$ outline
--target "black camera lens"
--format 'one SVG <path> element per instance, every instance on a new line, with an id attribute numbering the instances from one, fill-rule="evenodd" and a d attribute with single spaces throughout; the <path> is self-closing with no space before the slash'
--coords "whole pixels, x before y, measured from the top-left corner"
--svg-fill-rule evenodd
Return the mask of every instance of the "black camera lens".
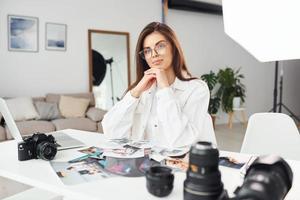
<path id="1" fill-rule="evenodd" d="M 57 148 L 55 144 L 45 141 L 40 143 L 37 146 L 36 151 L 37 157 L 45 160 L 53 160 L 57 152 Z"/>
<path id="2" fill-rule="evenodd" d="M 277 156 L 262 156 L 257 158 L 249 168 L 246 173 L 244 182 L 242 186 L 235 191 L 237 199 L 244 199 L 267 200 L 282 200 L 286 195 L 290 189 L 292 185 L 293 175 L 292 171 L 288 164 L 281 158 Z"/>
<path id="3" fill-rule="evenodd" d="M 146 172 L 146 182 L 148 191 L 155 196 L 162 197 L 164 197 L 170 194 L 173 188 L 174 176 L 171 169 L 167 167 L 161 166 L 152 166 Z"/>
<path id="4" fill-rule="evenodd" d="M 189 167 L 187 173 L 187 177 L 184 183 L 184 200 L 214 200 L 218 199 L 223 192 L 223 184 L 221 181 L 221 176 L 220 172 L 218 168 L 219 156 L 219 152 L 217 148 L 212 143 L 208 142 L 198 142 L 192 146 L 190 151 L 189 162 Z"/>

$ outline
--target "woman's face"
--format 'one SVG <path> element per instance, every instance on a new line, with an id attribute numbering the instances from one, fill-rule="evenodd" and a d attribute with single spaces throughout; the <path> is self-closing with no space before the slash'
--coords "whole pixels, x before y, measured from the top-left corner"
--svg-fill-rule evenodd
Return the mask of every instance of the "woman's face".
<path id="1" fill-rule="evenodd" d="M 172 69 L 172 65 L 171 67 L 173 57 L 172 53 L 172 49 L 171 45 L 163 35 L 158 32 L 154 32 L 145 37 L 143 45 L 143 50 L 142 52 L 145 59 L 150 68 L 158 68 L 166 70 Z"/>

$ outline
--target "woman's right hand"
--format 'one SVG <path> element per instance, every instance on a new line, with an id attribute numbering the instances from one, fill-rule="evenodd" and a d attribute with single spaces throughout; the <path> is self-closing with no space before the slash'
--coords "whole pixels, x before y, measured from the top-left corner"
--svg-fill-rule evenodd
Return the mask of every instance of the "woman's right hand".
<path id="1" fill-rule="evenodd" d="M 140 81 L 130 92 L 133 97 L 138 98 L 140 97 L 143 92 L 149 89 L 152 85 L 152 84 L 156 82 L 156 79 L 155 74 L 144 74 L 143 78 Z"/>

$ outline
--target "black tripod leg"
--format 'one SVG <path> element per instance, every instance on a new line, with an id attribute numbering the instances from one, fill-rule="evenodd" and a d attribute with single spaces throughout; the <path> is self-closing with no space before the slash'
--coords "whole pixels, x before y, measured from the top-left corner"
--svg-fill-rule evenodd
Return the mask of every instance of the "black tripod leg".
<path id="1" fill-rule="evenodd" d="M 291 115 L 291 116 L 297 120 L 299 123 L 300 121 L 299 117 L 297 117 L 288 107 L 283 104 L 281 104 Z"/>
<path id="2" fill-rule="evenodd" d="M 278 76 L 278 66 L 279 62 L 277 60 L 275 63 L 275 77 L 274 84 L 273 99 L 273 112 L 277 112 L 277 92 Z"/>

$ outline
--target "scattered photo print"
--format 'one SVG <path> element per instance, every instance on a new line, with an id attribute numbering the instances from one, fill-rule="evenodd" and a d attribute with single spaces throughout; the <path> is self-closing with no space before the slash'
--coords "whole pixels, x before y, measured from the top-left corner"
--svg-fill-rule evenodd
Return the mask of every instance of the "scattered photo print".
<path id="1" fill-rule="evenodd" d="M 126 138 L 123 138 L 119 139 L 113 139 L 109 140 L 110 142 L 115 144 L 122 145 L 126 144 L 132 141 L 132 140 Z"/>
<path id="2" fill-rule="evenodd" d="M 101 160 L 104 159 L 103 154 L 103 149 L 93 146 L 83 149 L 77 150 L 80 152 L 85 154 L 87 154 L 80 157 L 73 159 L 67 162 L 72 163 L 74 163 L 84 161 L 90 158 L 93 159 Z"/>
<path id="3" fill-rule="evenodd" d="M 62 162 L 52 161 L 50 162 L 52 167 L 56 173 L 57 175 L 65 185 L 74 185 L 101 179 L 109 177 L 109 174 L 104 171 L 102 166 L 100 164 L 97 159 L 88 158 L 83 161 L 73 163 L 67 162 Z"/>
<path id="4" fill-rule="evenodd" d="M 236 159 L 232 157 L 220 157 L 219 160 L 219 165 L 231 168 L 239 169 L 243 167 L 245 164 L 245 162 L 241 162 Z"/>

